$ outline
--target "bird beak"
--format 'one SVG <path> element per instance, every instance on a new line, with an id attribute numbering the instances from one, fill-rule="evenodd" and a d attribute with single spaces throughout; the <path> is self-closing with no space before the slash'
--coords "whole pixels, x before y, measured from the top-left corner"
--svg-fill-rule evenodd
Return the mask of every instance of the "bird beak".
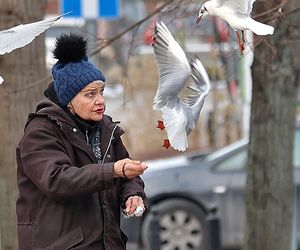
<path id="1" fill-rule="evenodd" d="M 204 15 L 201 15 L 197 18 L 196 23 L 197 25 L 201 20 L 203 16 Z"/>

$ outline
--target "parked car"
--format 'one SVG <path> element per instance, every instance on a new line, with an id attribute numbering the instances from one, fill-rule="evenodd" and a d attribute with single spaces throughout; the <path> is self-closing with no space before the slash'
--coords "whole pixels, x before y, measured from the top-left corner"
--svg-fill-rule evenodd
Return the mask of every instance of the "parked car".
<path id="1" fill-rule="evenodd" d="M 247 160 L 247 140 L 242 140 L 210 154 L 194 155 L 186 155 L 148 162 L 149 168 L 143 176 L 145 182 L 147 194 L 152 208 L 158 208 L 159 215 L 161 250 L 171 249 L 169 250 L 206 249 L 208 242 L 208 231 L 207 214 L 210 208 L 217 206 L 220 220 L 222 247 L 228 248 L 241 246 L 243 238 L 245 222 L 245 201 L 244 197 L 246 181 L 245 167 Z M 129 238 L 128 249 L 149 249 L 151 241 L 150 228 L 153 217 L 151 210 L 140 219 L 136 218 L 123 221 L 122 226 Z M 297 125 L 295 137 L 294 163 L 295 167 L 295 181 L 297 185 L 297 213 L 300 215 L 300 121 Z M 297 216 L 297 226 L 300 230 L 300 216 Z M 300 235 L 298 231 L 298 240 Z"/>

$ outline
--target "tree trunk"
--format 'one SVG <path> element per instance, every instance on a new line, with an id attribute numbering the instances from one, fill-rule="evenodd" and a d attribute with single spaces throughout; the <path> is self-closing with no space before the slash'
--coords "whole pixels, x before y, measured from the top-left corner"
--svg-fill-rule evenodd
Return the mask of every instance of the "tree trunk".
<path id="1" fill-rule="evenodd" d="M 25 89 L 27 85 L 32 84 L 45 78 L 47 74 L 45 66 L 45 49 L 43 36 L 41 36 L 27 46 L 0 57 L 0 75 L 5 79 L 4 83 L 0 87 L 0 112 L 1 116 L 0 125 L 1 136 L 0 157 L 0 242 L 0 249 L 6 250 L 11 249 L 17 249 L 16 220 L 15 204 L 17 196 L 15 150 L 17 144 L 22 134 L 27 116 L 29 112 L 33 111 L 34 105 L 41 97 L 42 91 L 45 87 L 45 83 L 37 84 L 33 87 Z M 43 19 L 46 6 L 46 0 L 2 0 L 0 7 L 0 30 L 6 29 L 22 23 L 27 23 Z"/>
<path id="2" fill-rule="evenodd" d="M 300 17 L 299 13 L 289 13 L 299 7 L 298 0 L 290 0 L 283 9 L 283 14 L 288 16 L 279 18 L 276 25 L 274 35 L 265 38 L 267 42 L 263 42 L 255 48 L 255 56 L 252 71 L 253 81 L 252 104 L 250 124 L 250 137 L 247 176 L 246 203 L 246 215 L 247 219 L 245 241 L 245 250 L 286 250 L 291 249 L 291 242 L 293 211 L 294 189 L 293 166 L 293 151 L 295 119 L 295 111 L 297 95 L 297 88 L 300 79 L 299 58 Z M 266 1 L 262 6 L 258 1 L 259 13 L 269 10 L 278 5 L 280 1 Z M 271 15 L 280 15 L 277 12 Z"/>

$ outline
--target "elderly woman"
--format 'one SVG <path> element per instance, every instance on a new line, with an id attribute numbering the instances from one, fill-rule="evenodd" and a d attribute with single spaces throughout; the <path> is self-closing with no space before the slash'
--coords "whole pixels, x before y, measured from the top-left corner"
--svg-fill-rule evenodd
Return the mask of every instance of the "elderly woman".
<path id="1" fill-rule="evenodd" d="M 143 180 L 139 177 L 146 169 L 146 164 L 139 161 L 130 159 L 120 137 L 125 132 L 108 116 L 104 115 L 105 103 L 103 96 L 105 85 L 105 79 L 101 71 L 88 62 L 86 54 L 87 41 L 81 36 L 74 34 L 60 36 L 56 42 L 56 47 L 53 52 L 58 61 L 52 69 L 53 82 L 46 91 L 47 98 L 38 104 L 35 113 L 30 114 L 25 129 L 24 135 L 17 148 L 17 176 L 19 195 L 16 206 L 17 212 L 19 250 L 41 249 L 55 249 L 59 250 L 70 249 L 109 249 L 113 250 L 126 249 L 126 237 L 120 229 L 120 207 L 127 217 L 140 216 L 145 209 L 145 197 Z"/>

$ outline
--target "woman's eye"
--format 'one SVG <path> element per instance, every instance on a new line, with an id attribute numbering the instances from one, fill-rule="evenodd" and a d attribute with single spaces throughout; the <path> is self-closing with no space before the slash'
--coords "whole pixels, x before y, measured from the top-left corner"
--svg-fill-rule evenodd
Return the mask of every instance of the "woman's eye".
<path id="1" fill-rule="evenodd" d="M 91 98 L 95 96 L 96 94 L 96 92 L 94 91 L 90 92 L 87 92 L 85 95 L 86 97 Z"/>
<path id="2" fill-rule="evenodd" d="M 103 88 L 102 90 L 98 91 L 94 90 L 96 91 L 90 91 L 86 93 L 85 94 L 84 96 L 90 99 L 95 98 L 96 95 L 97 97 L 97 94 L 101 94 L 99 95 L 103 96 L 104 90 Z"/>

